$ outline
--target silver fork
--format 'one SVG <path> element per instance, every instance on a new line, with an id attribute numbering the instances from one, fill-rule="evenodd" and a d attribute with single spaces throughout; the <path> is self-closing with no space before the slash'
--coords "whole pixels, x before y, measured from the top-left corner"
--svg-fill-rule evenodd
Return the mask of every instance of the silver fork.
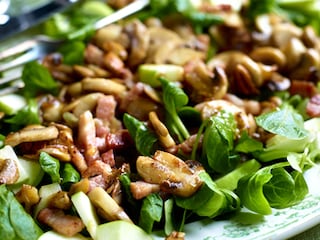
<path id="1" fill-rule="evenodd" d="M 57 50 L 61 45 L 67 41 L 67 39 L 53 39 L 44 35 L 38 35 L 30 39 L 26 40 L 14 46 L 4 50 L 5 51 L 0 52 L 0 73 L 6 72 L 9 70 L 14 69 L 28 62 L 35 60 L 40 59 L 49 54 Z M 150 0 L 136 0 L 128 5 L 101 19 L 97 21 L 94 25 L 94 29 L 97 30 L 106 26 L 110 24 L 118 21 L 143 9 L 149 4 Z M 23 87 L 23 83 L 20 79 L 21 75 L 21 71 L 11 71 L 9 75 L 4 74 L 4 77 L 0 78 L 0 87 L 5 84 L 12 83 L 10 86 L 0 89 L 0 96 L 3 95 L 14 92 Z M 11 59 L 13 60 L 5 61 L 7 59 Z"/>

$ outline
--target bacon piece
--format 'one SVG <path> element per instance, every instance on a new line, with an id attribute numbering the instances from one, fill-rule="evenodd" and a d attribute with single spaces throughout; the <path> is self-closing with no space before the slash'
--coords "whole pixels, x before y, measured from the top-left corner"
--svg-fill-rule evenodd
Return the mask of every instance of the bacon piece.
<path id="1" fill-rule="evenodd" d="M 133 142 L 128 131 L 129 130 L 118 130 L 118 131 L 114 133 L 110 133 L 106 135 L 106 141 L 105 139 L 106 148 L 109 149 L 122 149 L 133 144 Z"/>
<path id="2" fill-rule="evenodd" d="M 132 194 L 135 199 L 141 199 L 152 193 L 159 192 L 160 190 L 160 186 L 159 184 L 155 184 L 149 183 L 142 181 L 137 181 L 135 182 L 131 182 L 130 185 L 130 190 Z"/>
<path id="3" fill-rule="evenodd" d="M 79 135 L 78 139 L 79 143 L 84 149 L 84 155 L 86 160 L 89 166 L 93 161 L 100 159 L 100 155 L 98 149 L 96 145 L 96 132 L 95 123 L 91 112 L 90 111 L 86 111 L 80 115 L 79 120 L 79 124 L 78 131 Z"/>
<path id="4" fill-rule="evenodd" d="M 108 150 L 109 151 L 103 153 L 102 155 L 101 153 L 102 161 L 106 163 L 112 167 L 116 166 L 115 165 L 115 162 L 113 149 L 112 149 Z"/>
<path id="5" fill-rule="evenodd" d="M 93 189 L 97 187 L 100 187 L 104 189 L 107 189 L 107 184 L 103 176 L 101 175 L 96 175 L 98 176 L 90 177 L 89 180 L 89 192 Z"/>
<path id="6" fill-rule="evenodd" d="M 308 102 L 306 108 L 306 113 L 311 117 L 320 117 L 320 94 L 317 94 L 312 97 L 311 98 Z"/>
<path id="7" fill-rule="evenodd" d="M 318 91 L 316 87 L 313 82 L 305 81 L 293 80 L 292 82 L 291 80 L 290 93 L 292 95 L 298 94 L 304 97 L 311 97 L 315 95 Z"/>
<path id="8" fill-rule="evenodd" d="M 58 209 L 44 208 L 39 213 L 37 217 L 37 218 L 41 223 L 46 225 L 50 227 L 60 234 L 67 236 L 73 236 L 81 231 L 84 227 L 84 225 L 82 221 L 79 217 L 70 215 L 66 215 L 62 210 Z"/>
<path id="9" fill-rule="evenodd" d="M 99 98 L 97 102 L 96 113 L 96 117 L 105 120 L 110 121 L 114 118 L 115 114 L 116 104 L 117 104 L 114 97 L 111 95 L 104 95 Z"/>
<path id="10" fill-rule="evenodd" d="M 112 170 L 109 164 L 102 162 L 104 161 L 98 160 L 93 162 L 92 163 L 92 164 L 88 166 L 88 168 L 83 172 L 82 177 L 86 178 L 87 177 L 91 177 L 99 175 L 101 175 L 105 178 L 103 179 L 108 179 L 112 174 Z"/>

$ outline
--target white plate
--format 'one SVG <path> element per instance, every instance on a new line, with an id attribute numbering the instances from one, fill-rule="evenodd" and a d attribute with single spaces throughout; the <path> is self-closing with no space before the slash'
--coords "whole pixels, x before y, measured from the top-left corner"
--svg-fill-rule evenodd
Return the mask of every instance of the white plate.
<path id="1" fill-rule="evenodd" d="M 249 240 L 254 239 L 273 240 L 286 239 L 294 236 L 320 223 L 320 190 L 319 186 L 320 180 L 320 165 L 308 170 L 305 174 L 309 189 L 309 193 L 305 199 L 300 203 L 289 208 L 283 209 L 273 209 L 273 214 L 266 216 L 256 214 L 245 209 L 242 209 L 239 213 L 227 220 L 205 220 L 185 225 L 185 231 L 186 235 L 185 240 Z M 164 240 L 163 236 L 155 236 L 155 240 Z"/>

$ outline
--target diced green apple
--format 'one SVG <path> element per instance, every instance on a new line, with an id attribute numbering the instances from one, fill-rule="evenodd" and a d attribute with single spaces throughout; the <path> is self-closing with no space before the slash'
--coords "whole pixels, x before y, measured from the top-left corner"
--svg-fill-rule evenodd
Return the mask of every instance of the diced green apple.
<path id="1" fill-rule="evenodd" d="M 138 73 L 140 81 L 148 84 L 153 87 L 157 87 L 161 85 L 160 81 L 157 79 L 161 76 L 165 78 L 169 81 L 175 82 L 180 81 L 183 79 L 184 70 L 182 66 L 167 64 L 143 64 L 139 66 Z"/>
<path id="2" fill-rule="evenodd" d="M 28 178 L 25 183 L 33 186 L 37 186 L 40 182 L 42 179 L 44 175 L 44 172 L 41 167 L 38 161 L 29 160 L 21 157 L 18 157 L 19 163 L 20 161 L 21 166 L 27 174 L 28 176 Z"/>
<path id="3" fill-rule="evenodd" d="M 129 240 L 127 239 L 134 240 L 152 240 L 153 238 L 149 235 L 142 229 L 136 225 L 123 220 L 118 220 L 99 225 L 97 229 L 97 236 L 95 240 Z"/>
<path id="4" fill-rule="evenodd" d="M 99 222 L 99 221 L 94 208 L 90 200 L 87 195 L 83 192 L 82 193 L 81 191 L 76 193 L 71 196 L 71 200 L 77 211 L 84 224 L 85 225 L 87 230 L 90 234 L 93 239 L 97 238 L 96 237 L 96 233 Z"/>
<path id="5" fill-rule="evenodd" d="M 40 211 L 41 210 L 46 207 L 48 206 L 50 200 L 53 195 L 54 194 L 62 190 L 60 185 L 57 183 L 54 183 L 50 184 L 41 186 L 41 187 L 39 190 L 40 201 L 39 202 L 36 206 L 34 212 L 34 216 L 37 216 Z"/>
<path id="6" fill-rule="evenodd" d="M 54 231 L 48 231 L 41 235 L 39 239 L 37 240 L 89 240 L 89 238 L 87 238 L 80 234 L 77 234 L 71 237 L 64 236 Z"/>
<path id="7" fill-rule="evenodd" d="M 9 95 L 0 96 L 0 111 L 4 112 L 6 114 L 10 115 L 14 114 L 19 110 L 25 106 L 27 105 L 26 100 L 23 96 L 16 94 L 7 94 Z"/>

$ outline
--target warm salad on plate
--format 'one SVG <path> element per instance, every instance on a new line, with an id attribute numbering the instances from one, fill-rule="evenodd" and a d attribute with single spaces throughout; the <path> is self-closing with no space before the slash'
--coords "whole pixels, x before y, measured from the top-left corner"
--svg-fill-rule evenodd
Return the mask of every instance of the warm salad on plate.
<path id="1" fill-rule="evenodd" d="M 315 166 L 320 156 L 320 4 L 315 0 L 190 1 L 186 0 L 170 1 L 152 0 L 149 7 L 129 18 L 94 32 L 84 25 L 62 25 L 68 22 L 67 15 L 58 15 L 43 25 L 48 35 L 59 36 L 82 30 L 59 50 L 38 61 L 27 63 L 22 72 L 23 90 L 0 97 L 1 122 L 0 177 L 0 239 L 151 239 L 155 232 L 169 240 L 185 238 L 184 225 L 202 219 L 228 218 L 244 207 L 257 214 L 268 215 L 275 209 L 287 208 L 301 202 L 309 192 L 303 172 Z M 126 5 L 128 1 L 108 1 L 108 11 Z"/>

